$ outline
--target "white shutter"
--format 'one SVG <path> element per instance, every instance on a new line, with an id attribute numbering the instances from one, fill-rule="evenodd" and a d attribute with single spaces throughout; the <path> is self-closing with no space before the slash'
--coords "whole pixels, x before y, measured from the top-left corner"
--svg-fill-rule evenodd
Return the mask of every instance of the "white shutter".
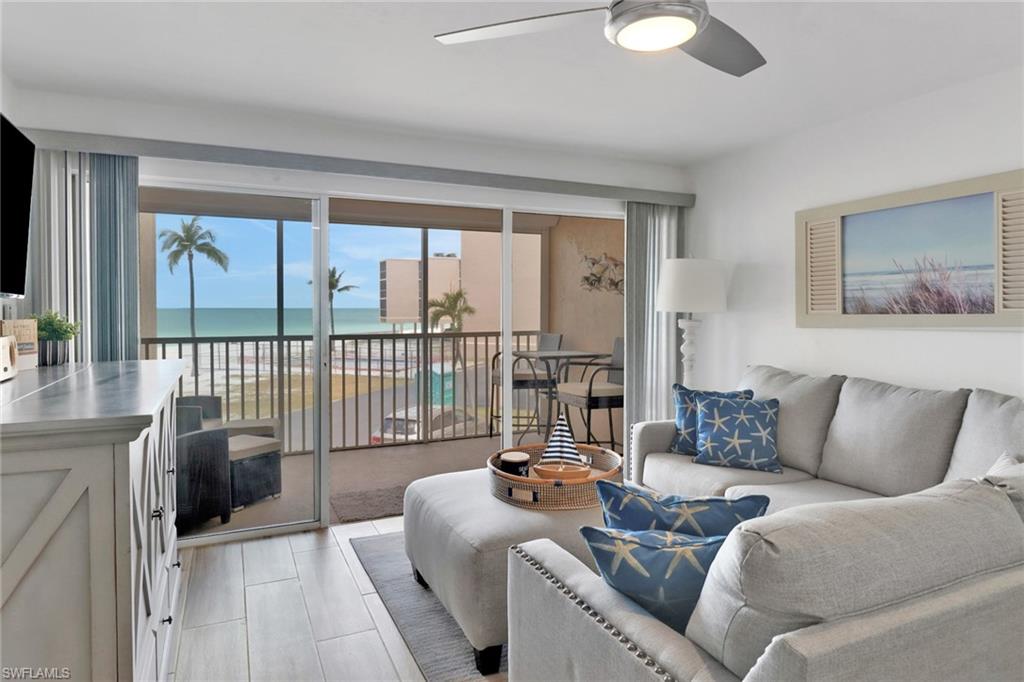
<path id="1" fill-rule="evenodd" d="M 830 219 L 822 221 L 807 223 L 807 254 L 807 313 L 842 313 L 841 296 L 840 240 L 839 219 Z"/>
<path id="2" fill-rule="evenodd" d="M 999 244 L 998 248 L 999 274 L 999 302 L 1002 310 L 1024 310 L 1024 190 L 1001 193 L 998 199 L 998 226 Z"/>

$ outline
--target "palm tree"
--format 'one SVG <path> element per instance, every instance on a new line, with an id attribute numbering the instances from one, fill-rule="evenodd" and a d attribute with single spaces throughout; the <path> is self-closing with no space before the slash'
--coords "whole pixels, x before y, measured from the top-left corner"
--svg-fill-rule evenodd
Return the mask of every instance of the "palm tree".
<path id="1" fill-rule="evenodd" d="M 215 246 L 216 236 L 212 231 L 200 225 L 198 216 L 194 216 L 188 221 L 182 220 L 180 231 L 165 229 L 159 234 L 162 241 L 161 250 L 168 253 L 167 259 L 170 272 L 173 273 L 182 258 L 187 256 L 189 280 L 190 326 L 191 336 L 196 337 L 194 259 L 196 252 L 228 272 L 229 258 L 225 253 Z"/>
<path id="2" fill-rule="evenodd" d="M 464 318 L 476 313 L 475 308 L 469 304 L 465 290 L 461 288 L 444 294 L 438 299 L 429 299 L 428 304 L 430 311 L 430 326 L 435 329 L 443 319 L 447 318 L 451 322 L 450 331 L 462 332 Z"/>
<path id="3" fill-rule="evenodd" d="M 335 293 L 346 293 L 358 288 L 358 285 L 351 284 L 345 285 L 340 284 L 344 276 L 345 270 L 339 272 L 336 267 L 331 266 L 329 270 L 328 277 L 328 291 L 329 305 L 331 316 L 331 334 L 335 335 L 335 322 L 333 302 Z M 307 283 L 312 285 L 312 279 Z"/>
<path id="4" fill-rule="evenodd" d="M 442 320 L 446 319 L 450 321 L 450 331 L 461 332 L 463 328 L 464 318 L 476 314 L 476 309 L 470 305 L 464 289 L 460 288 L 446 293 L 438 299 L 428 299 L 428 307 L 430 311 L 430 322 L 431 328 L 436 328 Z M 465 361 L 456 343 L 453 347 L 454 353 L 454 362 L 462 364 L 465 373 Z"/>

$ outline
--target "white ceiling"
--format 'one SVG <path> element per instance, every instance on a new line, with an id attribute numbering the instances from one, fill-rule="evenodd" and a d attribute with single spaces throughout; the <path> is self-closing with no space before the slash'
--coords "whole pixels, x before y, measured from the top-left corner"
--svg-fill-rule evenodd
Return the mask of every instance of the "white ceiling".
<path id="1" fill-rule="evenodd" d="M 494 41 L 445 47 L 432 40 L 434 32 L 601 3 L 474 2 L 276 3 L 4 3 L 2 22 L 3 70 L 21 87 L 183 105 L 195 102 L 300 112 L 421 133 L 555 147 L 679 165 L 1024 63 L 1024 5 L 1016 3 L 739 3 L 710 1 L 711 11 L 749 38 L 767 58 L 768 65 L 739 80 L 716 71 L 675 50 L 657 54 L 633 54 L 612 46 L 603 38 L 600 12 L 576 27 Z"/>

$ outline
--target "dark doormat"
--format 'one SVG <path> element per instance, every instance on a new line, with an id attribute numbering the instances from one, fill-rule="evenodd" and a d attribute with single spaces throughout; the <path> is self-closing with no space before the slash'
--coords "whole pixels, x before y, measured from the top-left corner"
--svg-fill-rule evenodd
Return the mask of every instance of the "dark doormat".
<path id="1" fill-rule="evenodd" d="M 354 549 L 426 679 L 432 682 L 484 679 L 475 668 L 473 650 L 458 625 L 431 591 L 420 586 L 413 577 L 412 568 L 405 553 L 404 533 L 389 534 L 351 539 Z M 507 671 L 507 647 L 504 648 L 500 671 Z"/>
<path id="2" fill-rule="evenodd" d="M 343 523 L 383 518 L 402 514 L 405 485 L 400 485 L 379 489 L 348 491 L 332 494 L 330 498 L 330 504 L 332 512 L 331 524 Z"/>

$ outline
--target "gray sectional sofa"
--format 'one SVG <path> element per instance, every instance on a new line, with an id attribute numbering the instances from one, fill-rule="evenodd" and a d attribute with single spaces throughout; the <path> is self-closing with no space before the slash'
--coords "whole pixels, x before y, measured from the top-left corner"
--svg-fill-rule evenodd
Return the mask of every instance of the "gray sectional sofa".
<path id="1" fill-rule="evenodd" d="M 661 623 L 552 541 L 537 540 L 511 548 L 509 555 L 509 659 L 511 680 L 655 679 L 700 680 L 1024 680 L 1024 521 L 1005 492 L 973 477 L 982 477 L 1002 452 L 1024 453 L 1024 401 L 984 390 L 928 391 L 845 377 L 809 377 L 762 365 L 748 370 L 739 387 L 780 400 L 778 448 L 785 471 L 775 474 L 694 464 L 692 458 L 667 452 L 675 429 L 672 422 L 647 422 L 634 426 L 631 479 L 666 493 L 739 496 L 756 492 L 770 497 L 769 515 L 740 524 L 729 536 L 712 565 L 685 637 Z"/>
<path id="2" fill-rule="evenodd" d="M 633 427 L 630 478 L 663 493 L 736 497 L 756 493 L 771 497 L 769 512 L 804 504 L 900 495 L 921 490 L 945 481 L 983 475 L 1003 451 L 1024 452 L 1024 405 L 1020 399 L 981 389 L 949 391 L 925 390 L 842 376 L 814 377 L 767 366 L 754 366 L 745 373 L 738 387 L 752 389 L 756 398 L 778 398 L 780 402 L 777 446 L 784 473 L 779 474 L 695 464 L 690 457 L 668 452 L 676 428 L 673 421 L 639 423 Z"/>

